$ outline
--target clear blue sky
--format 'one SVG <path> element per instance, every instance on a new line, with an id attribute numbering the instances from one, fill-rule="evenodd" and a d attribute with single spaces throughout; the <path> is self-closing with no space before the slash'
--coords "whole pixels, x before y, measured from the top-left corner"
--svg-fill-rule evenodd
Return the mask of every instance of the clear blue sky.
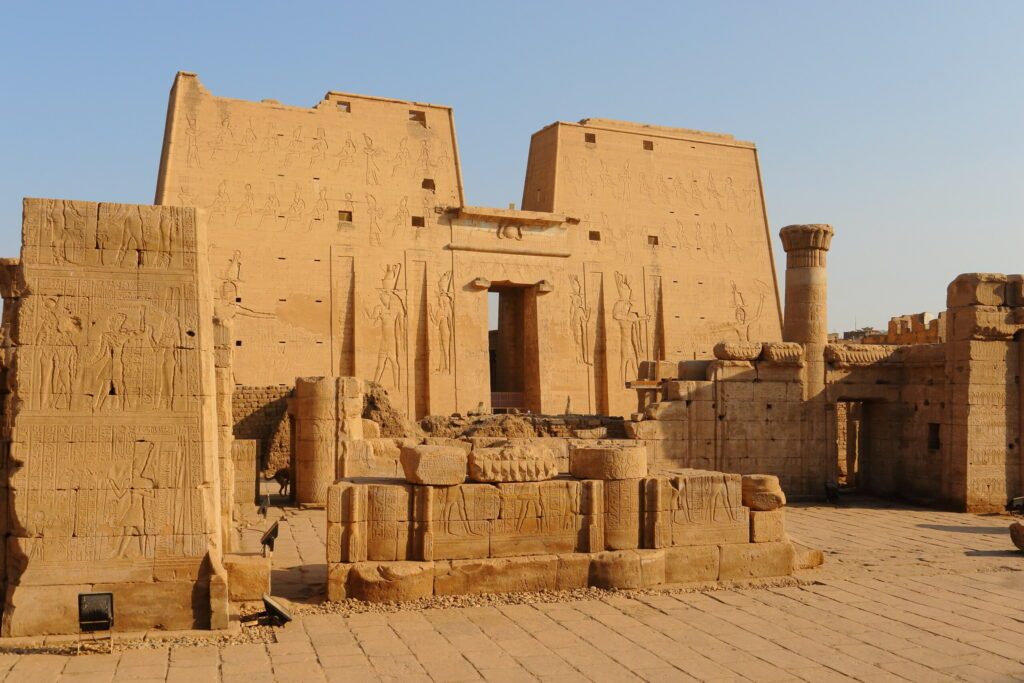
<path id="1" fill-rule="evenodd" d="M 946 284 L 960 271 L 1024 272 L 1024 2 L 558 2 L 333 2 L 317 3 L 1 2 L 0 7 L 0 255 L 17 254 L 22 195 L 134 202 L 152 202 L 168 93 L 176 70 L 194 70 L 216 95 L 310 106 L 331 89 L 454 105 L 468 202 L 501 206 L 520 199 L 530 133 L 552 121 L 597 116 L 731 133 L 758 144 L 772 234 L 791 222 L 830 222 L 837 228 L 830 261 L 832 329 L 883 324 L 891 315 L 944 308 Z"/>

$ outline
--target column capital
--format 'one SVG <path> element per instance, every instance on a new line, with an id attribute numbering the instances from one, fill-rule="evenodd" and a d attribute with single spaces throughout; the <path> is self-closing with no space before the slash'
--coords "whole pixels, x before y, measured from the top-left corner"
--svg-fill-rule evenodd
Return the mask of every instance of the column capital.
<path id="1" fill-rule="evenodd" d="M 801 224 L 799 225 L 790 225 L 782 228 L 779 233 L 785 252 L 801 250 L 812 250 L 828 251 L 834 231 L 831 225 L 825 224 Z"/>

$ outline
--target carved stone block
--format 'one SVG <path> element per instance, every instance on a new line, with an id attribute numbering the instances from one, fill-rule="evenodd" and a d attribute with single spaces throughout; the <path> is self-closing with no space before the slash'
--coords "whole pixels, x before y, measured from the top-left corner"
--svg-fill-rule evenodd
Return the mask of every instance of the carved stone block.
<path id="1" fill-rule="evenodd" d="M 784 520 L 784 509 L 779 509 L 768 511 L 750 511 L 750 543 L 758 543 L 782 541 L 786 539 Z"/>
<path id="2" fill-rule="evenodd" d="M 434 562 L 361 562 L 353 565 L 347 576 L 346 592 L 347 597 L 370 602 L 405 602 L 427 597 L 433 595 L 434 573 Z"/>
<path id="3" fill-rule="evenodd" d="M 788 541 L 778 542 L 722 545 L 719 579 L 723 581 L 784 576 L 791 575 L 794 562 L 794 548 Z"/>
<path id="4" fill-rule="evenodd" d="M 553 452 L 544 445 L 516 445 L 488 448 L 474 448 L 469 455 L 469 477 L 472 481 L 483 482 L 530 482 L 551 479 L 558 475 L 558 469 Z"/>
<path id="5" fill-rule="evenodd" d="M 464 483 L 467 475 L 467 456 L 462 449 L 450 446 L 416 445 L 403 447 L 401 451 L 401 463 L 407 481 L 416 484 L 447 486 Z"/>
<path id="6" fill-rule="evenodd" d="M 578 544 L 581 523 L 580 512 L 580 481 L 546 481 L 535 483 L 504 483 L 497 486 L 500 496 L 500 510 L 497 518 L 492 525 L 490 547 L 490 557 L 574 552 Z"/>
<path id="7" fill-rule="evenodd" d="M 765 511 L 774 510 L 786 505 L 786 498 L 779 483 L 778 477 L 773 475 L 754 474 L 742 476 L 742 503 L 752 510 Z"/>
<path id="8" fill-rule="evenodd" d="M 637 446 L 594 446 L 592 447 L 575 447 L 570 452 L 570 471 L 574 477 L 582 479 L 595 479 L 610 480 L 640 478 L 647 475 L 647 458 L 645 448 Z"/>

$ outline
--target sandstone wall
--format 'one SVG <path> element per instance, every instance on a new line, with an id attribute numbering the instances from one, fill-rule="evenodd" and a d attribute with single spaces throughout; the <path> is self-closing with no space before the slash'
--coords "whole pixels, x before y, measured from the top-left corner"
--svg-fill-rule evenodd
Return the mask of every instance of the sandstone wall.
<path id="1" fill-rule="evenodd" d="M 290 425 L 286 417 L 287 399 L 292 394 L 292 387 L 283 385 L 261 386 L 249 386 L 241 385 L 235 387 L 233 397 L 234 426 L 233 431 L 235 439 L 255 440 L 258 444 L 258 462 L 261 470 L 270 475 L 279 468 L 288 466 L 290 462 Z"/>
<path id="2" fill-rule="evenodd" d="M 488 378 L 488 290 L 507 287 L 523 294 L 516 321 L 523 351 L 523 406 L 533 412 L 562 413 L 568 401 L 577 412 L 623 415 L 634 401 L 624 382 L 635 379 L 642 358 L 709 357 L 718 338 L 779 340 L 781 332 L 779 304 L 754 147 L 728 136 L 596 120 L 551 126 L 533 137 L 522 211 L 465 205 L 452 114 L 448 107 L 331 92 L 312 109 L 215 97 L 191 74 L 181 73 L 172 88 L 156 202 L 207 208 L 211 234 L 209 259 L 219 303 L 232 316 L 236 382 L 253 386 L 292 382 L 296 376 L 357 376 L 382 383 L 407 416 L 466 412 L 491 402 Z"/>
<path id="3" fill-rule="evenodd" d="M 4 439 L 10 442 L 6 536 L 7 591 L 3 619 L 4 636 L 78 632 L 77 593 L 110 590 L 115 596 L 115 627 L 121 630 L 226 626 L 226 595 L 220 561 L 222 546 L 217 388 L 214 357 L 213 312 L 204 227 L 194 209 L 25 199 L 20 264 L 7 267 L 4 315 L 5 364 L 10 392 L 6 397 Z"/>

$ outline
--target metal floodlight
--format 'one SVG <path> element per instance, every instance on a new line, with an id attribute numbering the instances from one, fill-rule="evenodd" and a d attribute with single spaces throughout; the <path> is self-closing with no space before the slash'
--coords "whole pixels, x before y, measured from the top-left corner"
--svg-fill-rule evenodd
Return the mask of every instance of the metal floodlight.
<path id="1" fill-rule="evenodd" d="M 113 597 L 112 593 L 106 592 L 104 593 L 83 593 L 78 595 L 79 624 L 81 632 L 111 631 L 114 621 Z"/>
<path id="2" fill-rule="evenodd" d="M 279 603 L 271 596 L 264 593 L 262 598 L 264 605 L 264 614 L 266 618 L 277 625 L 283 625 L 293 620 L 293 618 L 290 613 L 283 605 Z"/>
<path id="3" fill-rule="evenodd" d="M 273 553 L 275 542 L 279 534 L 279 521 L 275 521 L 273 525 L 267 529 L 261 537 L 260 542 L 263 547 L 263 554 L 265 557 L 268 549 Z"/>
<path id="4" fill-rule="evenodd" d="M 110 639 L 110 649 L 113 653 L 113 639 L 112 630 L 114 623 L 114 607 L 113 594 L 109 592 L 85 593 L 78 594 L 78 606 L 80 635 L 78 645 L 78 652 L 81 648 L 81 636 L 86 633 L 93 634 L 104 631 L 111 632 Z"/>
<path id="5" fill-rule="evenodd" d="M 1005 508 L 1007 512 L 1016 515 L 1021 515 L 1024 511 L 1024 497 L 1014 497 L 1009 500 Z"/>

